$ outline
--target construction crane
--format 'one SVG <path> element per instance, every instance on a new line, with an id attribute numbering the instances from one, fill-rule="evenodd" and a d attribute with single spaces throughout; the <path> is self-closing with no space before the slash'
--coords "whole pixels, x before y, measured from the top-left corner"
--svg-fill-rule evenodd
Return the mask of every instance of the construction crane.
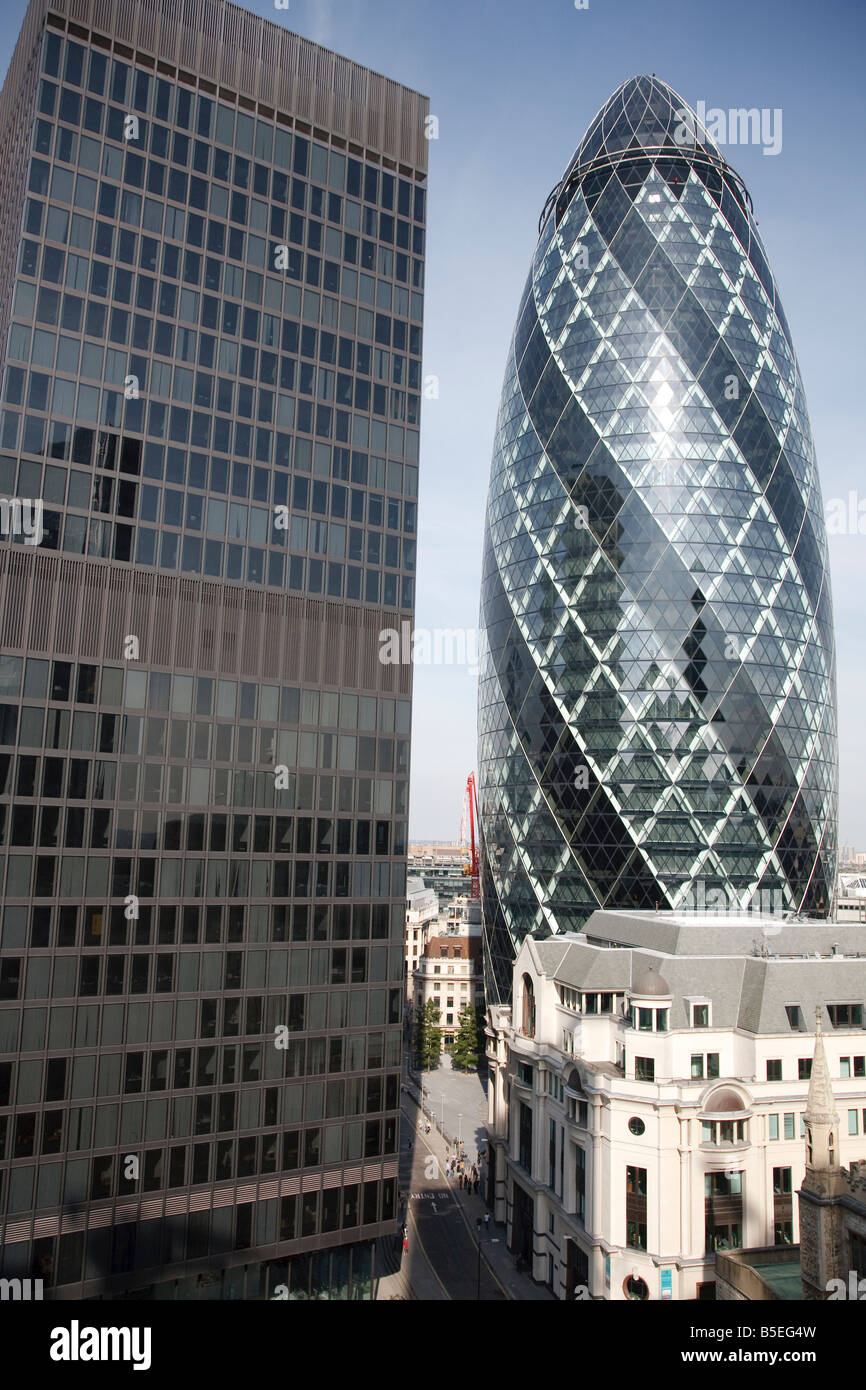
<path id="1" fill-rule="evenodd" d="M 460 837 L 460 844 L 466 855 L 463 871 L 465 875 L 470 877 L 470 900 L 475 901 L 480 899 L 479 861 L 476 840 L 476 823 L 479 819 L 476 784 L 474 774 L 470 773 L 467 780 L 463 803 Z M 469 838 L 467 843 L 467 823 L 468 821 Z"/>

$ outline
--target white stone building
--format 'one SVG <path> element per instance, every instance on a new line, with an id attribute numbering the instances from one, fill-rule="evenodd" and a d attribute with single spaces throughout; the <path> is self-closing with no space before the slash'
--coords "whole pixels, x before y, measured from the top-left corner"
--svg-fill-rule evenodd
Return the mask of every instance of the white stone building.
<path id="1" fill-rule="evenodd" d="M 464 916 L 453 904 L 447 917 L 442 917 L 428 927 L 424 950 L 412 977 L 414 1017 L 430 998 L 435 1001 L 439 1010 L 443 1052 L 451 1049 L 459 1024 L 460 1011 L 472 1004 L 481 1016 L 484 1010 L 484 986 L 481 959 L 481 935 L 480 920 L 476 923 L 470 919 L 470 908 Z"/>
<path id="2" fill-rule="evenodd" d="M 858 926 L 757 916 L 699 916 L 599 911 L 580 933 L 524 942 L 514 966 L 513 1008 L 494 1006 L 488 1012 L 490 1166 L 488 1196 L 497 1220 L 506 1222 L 509 1247 L 559 1297 L 627 1298 L 690 1299 L 713 1296 L 715 1251 L 795 1243 L 799 1216 L 793 1198 L 804 1177 L 804 1117 L 814 1048 L 815 1008 L 821 1006 L 827 1056 L 841 1117 L 840 1163 L 855 1161 L 863 1155 L 866 1120 L 866 949 Z"/>
<path id="3" fill-rule="evenodd" d="M 422 878 L 410 875 L 407 879 L 407 899 L 405 949 L 406 971 L 406 990 L 407 998 L 411 999 L 413 991 L 413 974 L 423 953 L 431 923 L 435 923 L 439 915 L 439 900 L 434 890 L 426 887 Z"/>

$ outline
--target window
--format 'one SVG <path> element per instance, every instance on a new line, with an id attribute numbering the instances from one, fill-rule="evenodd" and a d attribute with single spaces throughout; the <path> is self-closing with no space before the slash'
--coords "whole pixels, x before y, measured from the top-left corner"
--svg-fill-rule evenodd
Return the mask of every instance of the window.
<path id="1" fill-rule="evenodd" d="M 863 1009 L 862 1003 L 838 1003 L 836 1004 L 828 1004 L 827 1008 L 830 1020 L 834 1028 L 853 1027 L 862 1027 Z"/>
<path id="2" fill-rule="evenodd" d="M 630 1133 L 637 1137 L 643 1136 L 645 1129 L 645 1122 L 639 1117 L 633 1117 L 629 1119 L 628 1126 Z"/>
<path id="3" fill-rule="evenodd" d="M 569 1119 L 582 1128 L 586 1128 L 588 1124 L 588 1103 L 584 1101 L 576 1101 L 569 1098 L 568 1107 Z"/>
<path id="4" fill-rule="evenodd" d="M 533 1084 L 533 1069 L 531 1065 L 524 1062 L 519 1062 L 517 1070 L 518 1072 L 518 1080 L 524 1084 L 531 1087 Z"/>
<path id="5" fill-rule="evenodd" d="M 519 1109 L 519 1162 L 521 1167 L 531 1174 L 532 1170 L 532 1128 L 533 1120 L 531 1108 L 521 1101 Z"/>
<path id="6" fill-rule="evenodd" d="M 812 1058 L 800 1058 L 798 1061 L 798 1079 L 802 1080 L 806 1080 L 810 1079 L 812 1070 Z"/>
<path id="7" fill-rule="evenodd" d="M 778 1114 L 771 1114 L 768 1118 L 768 1135 L 770 1141 L 779 1140 L 779 1118 Z"/>
<path id="8" fill-rule="evenodd" d="M 803 1017 L 801 1009 L 798 1004 L 785 1005 L 785 1010 L 789 1025 L 793 1031 L 804 1031 Z"/>
<path id="9" fill-rule="evenodd" d="M 646 1222 L 647 1204 L 647 1169 L 629 1165 L 626 1169 L 626 1244 L 630 1249 L 647 1250 L 647 1226 Z"/>
<path id="10" fill-rule="evenodd" d="M 774 1195 L 786 1194 L 790 1196 L 792 1192 L 792 1169 L 789 1167 L 774 1167 L 773 1172 L 773 1187 Z"/>
<path id="11" fill-rule="evenodd" d="M 582 1012 L 588 1015 L 609 1014 L 614 1012 L 620 997 L 612 992 L 602 992 L 600 993 L 590 993 L 582 995 Z M 565 992 L 571 994 L 571 990 Z"/>
<path id="12" fill-rule="evenodd" d="M 641 1081 L 654 1082 L 654 1059 L 642 1057 L 635 1057 L 635 1079 Z"/>
<path id="13" fill-rule="evenodd" d="M 792 1169 L 788 1167 L 773 1167 L 774 1218 L 774 1245 L 790 1245 L 793 1241 L 792 1198 Z"/>
<path id="14" fill-rule="evenodd" d="M 795 1138 L 795 1117 L 794 1113 L 790 1112 L 784 1114 L 784 1137 L 786 1140 Z"/>
<path id="15" fill-rule="evenodd" d="M 696 1028 L 704 1028 L 709 1027 L 709 1004 L 704 1003 L 692 1005 L 692 1026 Z"/>
<path id="16" fill-rule="evenodd" d="M 717 1052 L 707 1054 L 691 1054 L 691 1079 L 714 1079 L 719 1077 L 720 1071 L 720 1056 Z"/>
<path id="17" fill-rule="evenodd" d="M 858 1109 L 848 1109 L 848 1131 L 849 1135 L 856 1135 L 859 1133 L 858 1120 Z"/>
<path id="18" fill-rule="evenodd" d="M 585 1151 L 579 1147 L 575 1147 L 575 1213 L 582 1221 L 585 1216 L 586 1166 Z"/>
<path id="19" fill-rule="evenodd" d="M 747 1141 L 747 1121 L 742 1120 L 738 1121 L 702 1121 L 702 1143 L 715 1145 L 724 1144 L 743 1143 Z"/>
<path id="20" fill-rule="evenodd" d="M 523 979 L 522 1026 L 524 1036 L 532 1038 L 535 1034 L 535 1025 L 536 1021 L 535 1010 L 534 988 L 531 978 L 525 973 Z"/>
<path id="21" fill-rule="evenodd" d="M 766 1063 L 766 1079 L 769 1081 L 782 1081 L 782 1059 L 768 1059 Z"/>
<path id="22" fill-rule="evenodd" d="M 707 1252 L 740 1248 L 742 1244 L 742 1172 L 715 1172 L 705 1174 L 705 1235 Z"/>

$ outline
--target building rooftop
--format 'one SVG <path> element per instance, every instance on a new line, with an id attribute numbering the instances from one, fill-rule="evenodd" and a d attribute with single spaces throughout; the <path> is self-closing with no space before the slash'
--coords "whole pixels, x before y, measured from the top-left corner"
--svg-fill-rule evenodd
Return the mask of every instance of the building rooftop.
<path id="1" fill-rule="evenodd" d="M 592 915 L 583 933 L 567 933 L 542 941 L 528 940 L 521 949 L 530 950 L 541 972 L 563 985 L 581 990 L 644 993 L 648 967 L 672 999 L 670 1026 L 674 1029 L 690 1026 L 690 1002 L 703 999 L 712 1000 L 712 1028 L 737 1028 L 756 1034 L 788 1034 L 813 1031 L 816 1006 L 866 1001 L 866 936 L 856 924 L 790 921 L 757 914 L 740 917 L 698 917 L 666 913 L 598 912 Z M 825 1013 L 824 1024 L 834 1021 Z"/>

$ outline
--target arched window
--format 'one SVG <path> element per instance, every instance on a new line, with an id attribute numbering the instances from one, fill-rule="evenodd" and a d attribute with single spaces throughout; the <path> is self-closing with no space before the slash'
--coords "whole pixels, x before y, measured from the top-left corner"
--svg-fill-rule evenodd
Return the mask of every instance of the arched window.
<path id="1" fill-rule="evenodd" d="M 531 978 L 526 973 L 523 978 L 522 1032 L 525 1037 L 534 1038 L 536 1022 L 534 989 Z"/>

